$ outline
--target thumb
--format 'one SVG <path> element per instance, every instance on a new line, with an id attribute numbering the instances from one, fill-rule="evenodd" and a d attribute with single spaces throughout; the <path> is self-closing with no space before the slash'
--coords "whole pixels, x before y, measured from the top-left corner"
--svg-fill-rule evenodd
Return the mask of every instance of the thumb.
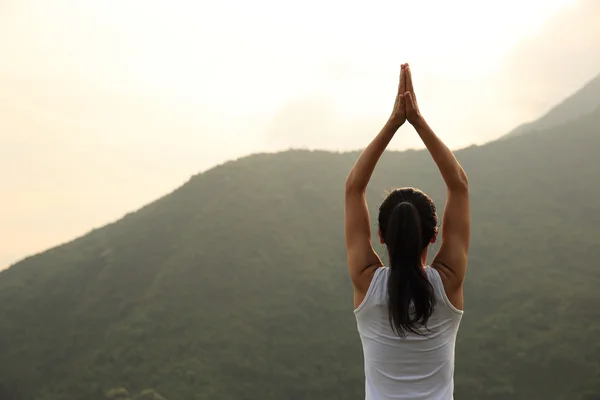
<path id="1" fill-rule="evenodd" d="M 399 105 L 401 109 L 404 109 L 406 104 L 405 95 L 403 94 L 401 94 L 399 98 Z"/>

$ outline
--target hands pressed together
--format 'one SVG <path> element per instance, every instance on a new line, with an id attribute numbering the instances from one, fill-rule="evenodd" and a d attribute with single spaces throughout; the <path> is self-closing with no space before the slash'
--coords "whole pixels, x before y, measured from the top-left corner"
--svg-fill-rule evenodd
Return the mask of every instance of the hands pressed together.
<path id="1" fill-rule="evenodd" d="M 411 73 L 409 65 L 406 63 L 401 65 L 400 79 L 398 91 L 392 113 L 390 117 L 390 122 L 399 127 L 407 120 L 413 125 L 414 125 L 421 121 L 422 117 L 419 110 L 413 86 Z"/>

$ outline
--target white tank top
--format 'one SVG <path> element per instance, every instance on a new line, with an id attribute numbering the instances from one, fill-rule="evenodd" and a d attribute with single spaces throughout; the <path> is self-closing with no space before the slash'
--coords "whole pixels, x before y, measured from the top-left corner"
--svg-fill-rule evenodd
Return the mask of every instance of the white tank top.
<path id="1" fill-rule="evenodd" d="M 434 289 L 436 300 L 436 306 L 427 324 L 428 332 L 424 329 L 419 330 L 427 336 L 421 336 L 408 332 L 405 338 L 401 338 L 393 332 L 389 322 L 387 300 L 387 283 L 390 269 L 384 266 L 376 271 L 363 302 L 354 310 L 359 334 L 362 342 L 364 359 L 366 400 L 408 399 L 413 400 L 452 400 L 454 387 L 454 359 L 456 338 L 463 311 L 456 308 L 451 304 L 445 292 L 440 275 L 434 268 L 425 267 L 426 274 Z"/>

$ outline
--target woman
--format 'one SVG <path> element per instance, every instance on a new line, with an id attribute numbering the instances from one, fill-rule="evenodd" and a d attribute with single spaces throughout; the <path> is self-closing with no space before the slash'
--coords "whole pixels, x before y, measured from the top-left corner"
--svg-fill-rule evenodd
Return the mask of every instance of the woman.
<path id="1" fill-rule="evenodd" d="M 345 197 L 345 233 L 349 269 L 354 289 L 354 311 L 363 348 L 367 400 L 408 399 L 446 400 L 453 398 L 454 349 L 457 332 L 463 312 L 463 282 L 466 270 L 470 230 L 469 194 L 466 174 L 452 153 L 434 133 L 419 111 L 414 93 L 410 68 L 404 63 L 401 68 L 399 89 L 392 114 L 382 130 L 363 152 L 347 177 Z M 366 200 L 366 188 L 377 162 L 395 133 L 406 120 L 413 125 L 438 167 L 447 187 L 447 198 L 443 217 L 442 244 L 431 265 L 426 267 L 428 246 L 437 240 L 437 215 L 435 205 L 429 197 L 418 189 L 404 188 L 393 191 L 379 207 L 379 235 L 381 243 L 386 245 L 389 256 L 389 266 L 385 267 L 372 247 L 369 216 Z"/>

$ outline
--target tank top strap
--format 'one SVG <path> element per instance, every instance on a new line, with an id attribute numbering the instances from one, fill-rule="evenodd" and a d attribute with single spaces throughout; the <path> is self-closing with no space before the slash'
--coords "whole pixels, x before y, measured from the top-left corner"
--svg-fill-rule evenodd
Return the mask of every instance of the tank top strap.
<path id="1" fill-rule="evenodd" d="M 387 267 L 379 267 L 374 273 L 371 282 L 363 300 L 359 306 L 354 310 L 354 313 L 358 313 L 365 305 L 372 301 L 371 299 L 374 298 L 376 302 L 381 301 L 382 295 L 384 298 L 387 294 L 387 276 L 389 268 Z"/>
<path id="2" fill-rule="evenodd" d="M 444 285 L 440 275 L 438 271 L 434 268 L 428 265 L 425 269 L 428 278 L 434 289 L 435 293 L 437 299 L 441 299 L 448 308 L 453 312 L 462 315 L 463 311 L 456 308 L 450 301 L 445 291 Z"/>

